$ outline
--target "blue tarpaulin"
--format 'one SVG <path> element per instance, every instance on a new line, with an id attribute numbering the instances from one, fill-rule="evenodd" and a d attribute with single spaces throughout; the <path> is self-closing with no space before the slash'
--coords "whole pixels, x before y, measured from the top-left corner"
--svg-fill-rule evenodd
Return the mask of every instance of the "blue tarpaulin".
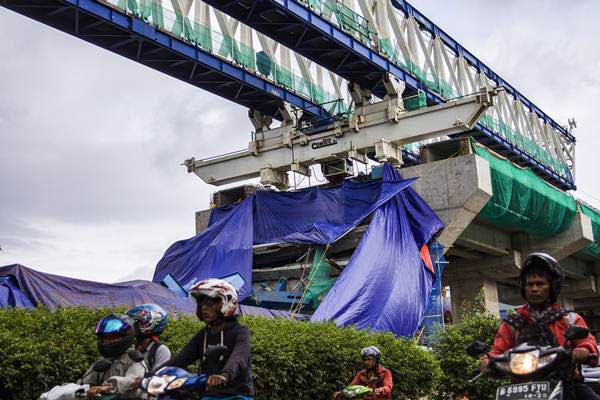
<path id="1" fill-rule="evenodd" d="M 103 307 L 111 308 L 123 306 L 130 307 L 144 303 L 153 303 L 161 305 L 170 312 L 174 313 L 195 314 L 196 303 L 193 299 L 183 298 L 165 287 L 155 283 L 141 280 L 112 284 L 102 283 L 66 277 L 40 272 L 18 264 L 0 267 L 0 308 L 12 307 L 29 308 L 36 306 L 45 306 L 52 310 L 61 307 L 84 306 L 96 308 Z M 242 305 L 238 309 L 240 315 L 254 315 L 268 317 L 289 317 L 289 312 Z M 297 319 L 303 319 L 303 316 L 296 316 Z"/>
<path id="2" fill-rule="evenodd" d="M 174 312 L 195 313 L 195 301 L 179 297 L 167 288 L 152 282 L 140 280 L 111 284 L 89 281 L 40 272 L 17 264 L 7 266 L 0 267 L 0 276 L 10 277 L 18 289 L 34 306 L 43 305 L 53 310 L 59 307 L 86 306 L 98 308 L 103 307 L 132 306 L 144 303 L 153 303 L 158 304 Z"/>
<path id="3" fill-rule="evenodd" d="M 384 165 L 384 180 L 363 183 L 347 180 L 339 187 L 325 189 L 314 188 L 297 192 L 259 192 L 235 206 L 213 210 L 209 228 L 193 238 L 177 242 L 169 248 L 157 266 L 153 280 L 158 283 L 169 273 L 184 286 L 195 280 L 225 276 L 238 272 L 246 282 L 239 296 L 245 299 L 251 292 L 252 260 L 252 244 L 284 242 L 315 244 L 332 244 L 373 213 L 373 220 L 351 260 L 315 315 L 315 319 L 333 319 L 340 324 L 354 324 L 363 327 L 394 332 L 398 335 L 411 335 L 416 330 L 427 304 L 433 277 L 420 256 L 421 249 L 443 226 L 442 222 L 410 186 L 413 180 L 403 180 L 399 173 L 389 165 Z"/>
<path id="4" fill-rule="evenodd" d="M 246 281 L 240 293 L 240 298 L 245 300 L 251 293 L 252 259 L 252 245 L 281 242 L 327 244 L 332 243 L 357 225 L 381 205 L 409 186 L 414 179 L 383 182 L 357 183 L 349 180 L 339 187 L 328 189 L 316 188 L 299 192 L 280 192 L 262 191 L 246 199 L 239 205 L 215 212 L 208 229 L 195 237 L 177 242 L 170 247 L 158 264 L 153 278 L 153 282 L 160 282 L 167 274 L 171 274 L 181 285 L 188 286 L 192 281 L 225 276 L 238 272 Z"/>
<path id="5" fill-rule="evenodd" d="M 34 307 L 33 305 L 26 295 L 21 291 L 19 287 L 12 282 L 13 278 L 9 276 L 0 276 L 0 308 L 9 307 L 31 308 Z"/>
<path id="6" fill-rule="evenodd" d="M 179 241 L 170 246 L 158 264 L 154 273 L 153 282 L 161 282 L 167 274 L 171 274 L 182 286 L 186 287 L 195 281 L 211 277 L 222 277 L 237 273 L 241 275 L 245 282 L 239 293 L 240 298 L 247 298 L 251 292 L 253 223 L 252 216 L 253 198 L 248 198 L 231 210 L 226 217 L 213 224 L 206 230 L 193 238 Z"/>
<path id="7" fill-rule="evenodd" d="M 333 320 L 339 325 L 354 325 L 358 328 L 369 328 L 376 331 L 388 331 L 400 336 L 412 336 L 420 324 L 431 292 L 434 275 L 422 258 L 421 250 L 443 226 L 442 222 L 416 193 L 411 187 L 400 193 L 377 209 L 367 230 L 348 264 L 313 316 L 312 320 Z M 401 179 L 399 172 L 392 168 L 384 168 L 384 180 L 395 181 Z"/>

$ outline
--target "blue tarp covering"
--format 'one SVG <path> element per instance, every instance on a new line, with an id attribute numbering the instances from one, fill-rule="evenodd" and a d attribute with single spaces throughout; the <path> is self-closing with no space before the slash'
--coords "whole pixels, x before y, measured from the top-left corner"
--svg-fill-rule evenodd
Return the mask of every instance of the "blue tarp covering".
<path id="1" fill-rule="evenodd" d="M 431 292 L 434 276 L 421 257 L 421 249 L 443 225 L 435 214 L 416 193 L 413 188 L 401 192 L 377 209 L 367 230 L 348 264 L 313 316 L 312 320 L 333 320 L 339 325 L 354 325 L 358 328 L 369 328 L 376 331 L 388 331 L 400 336 L 411 336 L 419 327 Z M 395 181 L 401 179 L 399 172 L 392 168 L 384 168 L 384 180 Z"/>
<path id="2" fill-rule="evenodd" d="M 413 180 L 403 180 L 399 173 L 389 165 L 384 166 L 384 180 L 364 183 L 347 180 L 339 187 L 327 189 L 315 188 L 297 192 L 259 192 L 236 206 L 212 211 L 210 228 L 193 238 L 177 242 L 169 248 L 157 266 L 153 280 L 159 283 L 168 272 L 184 286 L 195 280 L 240 273 L 246 282 L 239 296 L 244 299 L 251 293 L 252 245 L 280 242 L 331 244 L 374 212 L 373 220 L 351 260 L 315 315 L 315 319 L 333 319 L 339 324 L 353 324 L 403 335 L 413 334 L 421 320 L 431 290 L 433 275 L 425 266 L 420 256 L 420 250 L 443 226 L 442 222 L 410 186 Z"/>
<path id="3" fill-rule="evenodd" d="M 357 225 L 374 211 L 412 183 L 415 179 L 401 180 L 393 181 L 356 182 L 348 179 L 341 186 L 327 189 L 316 188 L 297 192 L 283 192 L 263 191 L 256 194 L 254 202 L 253 229 L 253 244 L 263 244 L 281 242 L 318 244 L 331 244 Z M 211 212 L 211 224 L 216 223 L 229 216 L 238 207 L 228 207 Z"/>
<path id="4" fill-rule="evenodd" d="M 30 300 L 27 297 L 19 288 L 19 287 L 12 282 L 13 278 L 9 276 L 0 276 L 0 308 L 5 307 L 11 307 L 30 308 L 34 307 Z"/>
<path id="5" fill-rule="evenodd" d="M 211 277 L 222 277 L 237 273 L 241 275 L 246 282 L 239 292 L 240 298 L 247 298 L 251 292 L 253 223 L 252 218 L 253 198 L 247 198 L 237 206 L 231 209 L 226 217 L 213 224 L 206 230 L 200 234 L 190 239 L 178 241 L 169 247 L 157 266 L 153 278 L 153 282 L 160 282 L 167 274 L 171 274 L 182 286 L 186 287 L 195 281 Z"/>
<path id="6" fill-rule="evenodd" d="M 238 205 L 215 212 L 208 229 L 193 238 L 176 242 L 167 250 L 157 266 L 153 280 L 159 283 L 169 272 L 182 286 L 187 286 L 193 281 L 213 277 L 219 278 L 238 272 L 245 279 L 245 284 L 240 293 L 240 298 L 245 300 L 251 293 L 252 259 L 252 245 L 281 242 L 327 244 L 332 243 L 357 225 L 381 205 L 410 185 L 414 180 L 402 180 L 396 181 L 359 183 L 348 180 L 342 186 L 330 189 L 317 188 L 299 192 L 279 192 L 263 191 L 246 199 Z"/>
<path id="7" fill-rule="evenodd" d="M 9 276 L 15 282 L 19 290 L 34 306 L 43 305 L 53 310 L 59 307 L 86 306 L 99 308 L 100 307 L 132 306 L 144 303 L 156 303 L 174 312 L 195 313 L 195 301 L 179 297 L 167 288 L 152 282 L 140 280 L 111 284 L 82 280 L 40 272 L 20 265 L 16 264 L 0 267 L 0 276 Z"/>
<path id="8" fill-rule="evenodd" d="M 140 280 L 113 284 L 102 283 L 72 278 L 39 272 L 21 265 L 16 264 L 0 267 L 0 307 L 14 307 L 29 308 L 39 305 L 45 306 L 53 310 L 59 307 L 84 306 L 97 308 L 102 307 L 114 308 L 120 306 L 132 307 L 144 303 L 156 303 L 173 313 L 195 314 L 196 303 L 193 299 L 183 298 L 161 285 L 152 282 Z M 289 317 L 289 312 L 242 305 L 238 310 L 240 315 L 255 315 L 269 317 Z M 305 317 L 296 315 L 297 320 Z"/>

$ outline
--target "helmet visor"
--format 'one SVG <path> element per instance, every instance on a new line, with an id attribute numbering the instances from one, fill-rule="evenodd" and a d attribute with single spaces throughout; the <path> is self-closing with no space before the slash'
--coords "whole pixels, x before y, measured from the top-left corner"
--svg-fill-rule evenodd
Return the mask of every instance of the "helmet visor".
<path id="1" fill-rule="evenodd" d="M 129 326 L 124 322 L 115 318 L 104 318 L 97 325 L 95 333 L 98 334 L 107 334 L 123 332 Z"/>

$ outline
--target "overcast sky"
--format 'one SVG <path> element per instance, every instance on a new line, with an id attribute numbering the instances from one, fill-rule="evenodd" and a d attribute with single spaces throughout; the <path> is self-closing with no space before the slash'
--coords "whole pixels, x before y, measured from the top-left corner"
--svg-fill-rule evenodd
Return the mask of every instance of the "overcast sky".
<path id="1" fill-rule="evenodd" d="M 0 247 L 0 265 L 19 263 L 47 272 L 107 282 L 136 278 L 151 278 L 156 263 L 172 242 L 194 235 L 194 211 L 208 207 L 208 196 L 214 189 L 178 164 L 192 156 L 200 158 L 246 147 L 250 129 L 244 108 L 65 34 L 0 8 Z M 597 42 L 600 35 L 600 2 L 592 0 L 567 3 L 560 1 L 455 1 L 413 0 L 414 5 L 561 124 L 571 117 L 577 118 L 577 183 L 587 200 L 600 207 L 599 156 L 600 49 Z"/>

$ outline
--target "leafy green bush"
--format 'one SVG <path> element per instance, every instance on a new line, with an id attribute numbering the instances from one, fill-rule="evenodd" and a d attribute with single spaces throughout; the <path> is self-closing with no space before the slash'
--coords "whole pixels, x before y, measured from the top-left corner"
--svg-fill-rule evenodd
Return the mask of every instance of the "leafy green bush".
<path id="1" fill-rule="evenodd" d="M 441 377 L 441 370 L 434 356 L 416 345 L 413 341 L 398 339 L 390 334 L 374 334 L 349 328 L 340 329 L 329 323 L 320 324 L 254 317 L 244 317 L 241 322 L 249 326 L 252 332 L 253 371 L 258 399 L 302 399 L 329 398 L 338 379 L 348 383 L 360 368 L 359 350 L 368 345 L 377 345 L 383 352 L 382 363 L 393 371 L 395 386 L 394 397 L 399 396 L 404 399 L 417 399 L 431 394 Z M 75 381 L 97 357 L 94 330 L 97 321 L 111 311 L 104 309 L 70 308 L 51 312 L 43 308 L 33 310 L 17 309 L 0 309 L 0 399 L 35 399 L 43 389 L 35 379 L 39 372 L 47 376 L 49 385 Z M 193 318 L 184 316 L 170 322 L 162 339 L 175 353 L 201 328 L 200 322 Z"/>
<path id="2" fill-rule="evenodd" d="M 468 345 L 474 341 L 481 341 L 486 343 L 491 347 L 496 333 L 500 324 L 500 320 L 483 309 L 481 296 L 476 298 L 473 304 L 467 304 L 463 306 L 461 323 L 448 327 L 442 332 L 438 332 L 438 340 L 434 347 L 434 354 L 439 361 L 443 372 L 441 380 L 440 378 L 437 399 L 444 400 L 451 400 L 465 396 L 472 399 L 485 400 L 491 400 L 495 399 L 496 388 L 504 382 L 485 377 L 480 379 L 473 386 L 467 382 L 473 377 L 473 372 L 478 368 L 479 362 L 468 356 L 465 350 Z"/>

